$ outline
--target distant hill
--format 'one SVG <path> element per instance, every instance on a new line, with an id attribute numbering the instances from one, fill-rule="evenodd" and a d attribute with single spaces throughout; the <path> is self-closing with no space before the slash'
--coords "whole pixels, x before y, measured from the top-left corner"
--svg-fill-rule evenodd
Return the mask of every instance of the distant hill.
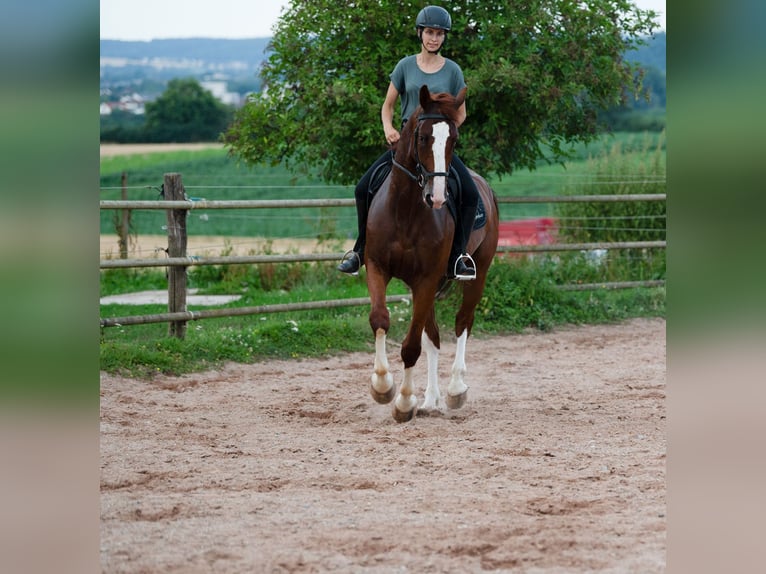
<path id="1" fill-rule="evenodd" d="M 165 39 L 145 41 L 100 40 L 100 49 L 103 69 L 105 61 L 108 68 L 121 61 L 120 66 L 131 65 L 150 66 L 153 60 L 159 68 L 161 61 L 173 61 L 167 66 L 181 68 L 185 66 L 197 71 L 201 69 L 214 70 L 239 69 L 255 73 L 269 56 L 268 47 L 271 37 L 246 39 L 213 39 L 209 38 Z M 666 32 L 660 32 L 647 39 L 649 44 L 627 52 L 625 59 L 666 72 Z"/>
<path id="2" fill-rule="evenodd" d="M 206 38 L 172 39 L 145 41 L 130 41 L 104 40 L 100 41 L 101 58 L 122 58 L 134 60 L 153 59 L 196 60 L 218 65 L 230 62 L 243 62 L 253 69 L 257 69 L 262 61 L 267 58 L 267 46 L 272 38 L 237 39 L 214 39 Z"/>
<path id="3" fill-rule="evenodd" d="M 666 32 L 659 32 L 650 37 L 646 38 L 647 45 L 639 47 L 635 50 L 628 51 L 625 56 L 626 60 L 637 63 L 646 68 L 654 68 L 659 71 L 664 75 L 666 72 Z"/>
<path id="4" fill-rule="evenodd" d="M 124 94 L 138 92 L 150 100 L 160 94 L 171 79 L 189 76 L 200 81 L 226 81 L 230 90 L 242 94 L 260 89 L 259 69 L 269 55 L 268 46 L 271 38 L 233 39 L 190 38 L 141 41 L 100 40 L 100 85 L 102 94 L 107 99 L 115 99 Z"/>
<path id="5" fill-rule="evenodd" d="M 101 88 L 116 93 L 137 89 L 151 96 L 160 94 L 168 80 L 179 77 L 192 77 L 202 80 L 214 79 L 227 81 L 232 89 L 240 93 L 260 90 L 260 80 L 257 75 L 261 66 L 268 58 L 270 53 L 268 49 L 271 37 L 244 39 L 214 39 L 208 38 L 164 39 L 148 41 L 123 41 L 101 39 L 100 44 L 101 70 Z M 666 32 L 660 32 L 647 39 L 648 44 L 626 52 L 626 59 L 657 70 L 665 78 Z"/>

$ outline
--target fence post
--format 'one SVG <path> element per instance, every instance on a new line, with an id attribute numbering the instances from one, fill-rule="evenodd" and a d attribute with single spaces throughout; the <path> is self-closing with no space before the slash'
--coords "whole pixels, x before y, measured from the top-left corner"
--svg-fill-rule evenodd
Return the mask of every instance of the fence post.
<path id="1" fill-rule="evenodd" d="M 127 259 L 129 255 L 129 233 L 131 213 L 131 209 L 124 209 L 120 211 L 120 218 L 118 226 L 118 230 L 119 236 L 118 240 L 120 251 L 120 257 L 123 259 Z M 127 201 L 127 173 L 123 170 L 121 177 L 121 197 L 123 201 Z"/>
<path id="2" fill-rule="evenodd" d="M 168 257 L 186 257 L 187 241 L 186 220 L 188 211 L 184 209 L 168 209 L 167 214 L 168 247 L 167 251 Z M 168 268 L 168 313 L 186 312 L 187 266 L 173 266 Z M 181 174 L 175 173 L 164 174 L 164 199 L 170 201 L 182 201 L 186 199 Z M 185 339 L 186 327 L 186 320 L 169 322 L 169 335 L 181 339 Z"/>

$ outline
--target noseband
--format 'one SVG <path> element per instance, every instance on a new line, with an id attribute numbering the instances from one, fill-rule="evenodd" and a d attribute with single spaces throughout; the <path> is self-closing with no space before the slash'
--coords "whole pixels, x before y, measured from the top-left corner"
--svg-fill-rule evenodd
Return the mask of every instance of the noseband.
<path id="1" fill-rule="evenodd" d="M 428 181 L 436 177 L 441 176 L 448 177 L 449 173 L 449 165 L 446 172 L 430 172 L 424 168 L 419 159 L 417 142 L 419 138 L 419 132 L 422 121 L 431 119 L 451 121 L 447 116 L 440 114 L 424 114 L 418 115 L 418 122 L 414 133 L 415 144 L 416 173 L 412 173 L 407 167 L 398 162 L 392 157 L 393 165 L 406 174 L 411 180 L 415 181 L 423 191 Z M 431 199 L 429 195 L 425 199 L 428 204 L 432 205 Z"/>

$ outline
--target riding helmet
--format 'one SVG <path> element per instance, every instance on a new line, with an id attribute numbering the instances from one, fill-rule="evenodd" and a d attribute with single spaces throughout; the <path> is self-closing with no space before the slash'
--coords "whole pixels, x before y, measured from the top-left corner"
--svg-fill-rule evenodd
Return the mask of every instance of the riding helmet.
<path id="1" fill-rule="evenodd" d="M 451 28 L 451 18 L 448 12 L 444 8 L 437 6 L 425 6 L 418 14 L 416 20 L 416 29 L 428 28 L 445 30 L 447 33 Z"/>

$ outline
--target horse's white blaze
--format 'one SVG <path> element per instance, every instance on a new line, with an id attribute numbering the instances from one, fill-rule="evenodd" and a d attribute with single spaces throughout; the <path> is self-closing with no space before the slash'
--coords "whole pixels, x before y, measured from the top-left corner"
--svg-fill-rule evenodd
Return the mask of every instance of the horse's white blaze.
<path id="1" fill-rule="evenodd" d="M 379 393 L 384 394 L 389 391 L 393 383 L 393 377 L 390 372 L 386 352 L 386 332 L 382 329 L 378 329 L 376 333 L 375 344 L 376 352 L 374 362 L 374 372 L 371 377 L 372 387 Z"/>
<path id="2" fill-rule="evenodd" d="M 427 362 L 427 369 L 428 377 L 424 400 L 421 408 L 426 410 L 441 409 L 442 405 L 441 397 L 438 385 L 438 368 L 439 350 L 430 339 L 424 330 L 421 338 L 422 346 L 426 352 Z"/>
<path id="3" fill-rule="evenodd" d="M 447 168 L 446 161 L 446 146 L 450 131 L 448 122 L 437 122 L 432 127 L 432 133 L 434 140 L 432 149 L 434 158 L 434 172 L 446 172 Z M 433 177 L 432 196 L 433 205 L 435 209 L 440 209 L 446 201 L 446 177 L 442 176 Z"/>
<path id="4" fill-rule="evenodd" d="M 466 328 L 457 340 L 455 359 L 452 368 L 451 378 L 448 387 L 448 395 L 455 396 L 460 395 L 466 391 L 468 387 L 464 382 L 464 378 L 466 371 L 465 355 L 466 349 L 466 344 L 468 336 L 468 331 Z"/>

